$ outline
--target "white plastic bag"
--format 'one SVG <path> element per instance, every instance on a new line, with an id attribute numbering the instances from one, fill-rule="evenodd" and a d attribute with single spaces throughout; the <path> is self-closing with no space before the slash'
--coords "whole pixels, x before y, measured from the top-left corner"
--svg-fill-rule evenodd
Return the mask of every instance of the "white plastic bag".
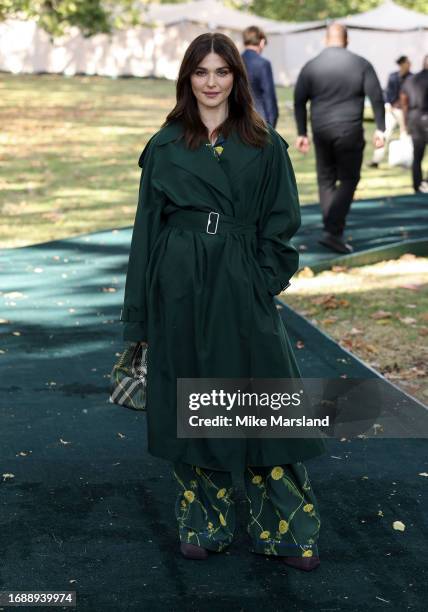
<path id="1" fill-rule="evenodd" d="M 399 139 L 393 140 L 390 142 L 389 147 L 388 163 L 390 167 L 401 166 L 407 168 L 411 168 L 413 161 L 413 143 L 410 134 L 402 134 Z"/>

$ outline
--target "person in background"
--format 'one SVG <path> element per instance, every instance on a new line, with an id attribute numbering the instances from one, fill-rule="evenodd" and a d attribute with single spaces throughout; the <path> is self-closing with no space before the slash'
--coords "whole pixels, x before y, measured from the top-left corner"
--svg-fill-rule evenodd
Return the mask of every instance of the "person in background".
<path id="1" fill-rule="evenodd" d="M 342 253 L 353 252 L 352 246 L 345 242 L 343 235 L 347 216 L 359 181 L 365 143 L 363 128 L 363 116 L 365 95 L 369 96 L 374 112 L 377 129 L 372 140 L 377 148 L 384 145 L 385 116 L 382 90 L 373 67 L 367 60 L 347 50 L 347 30 L 342 24 L 334 23 L 327 28 L 325 49 L 303 67 L 298 77 L 294 93 L 294 107 L 298 134 L 296 145 L 299 151 L 306 154 L 311 146 L 307 132 L 307 101 L 311 100 L 311 120 L 315 151 L 320 203 L 322 209 L 324 232 L 319 242 L 331 250 Z"/>
<path id="2" fill-rule="evenodd" d="M 389 76 L 387 86 L 385 93 L 385 122 L 386 126 L 385 135 L 385 146 L 375 149 L 372 160 L 367 167 L 377 168 L 384 158 L 387 146 L 393 134 L 396 127 L 398 126 L 400 130 L 400 136 L 406 132 L 400 98 L 400 90 L 406 79 L 413 74 L 410 71 L 411 64 L 407 56 L 402 55 L 396 61 L 399 67 L 398 71 L 392 72 Z"/>
<path id="3" fill-rule="evenodd" d="M 270 61 L 260 56 L 267 42 L 265 33 L 258 26 L 250 26 L 243 31 L 243 41 L 245 46 L 245 50 L 241 55 L 247 71 L 251 91 L 254 101 L 256 110 L 272 127 L 276 127 L 278 116 L 278 107 L 272 70 Z"/>
<path id="4" fill-rule="evenodd" d="M 412 138 L 414 151 L 412 169 L 412 173 L 413 185 L 415 192 L 428 193 L 428 178 L 422 181 L 422 163 L 425 151 L 425 147 L 428 142 L 428 54 L 423 59 L 423 67 L 421 71 L 405 81 L 401 89 L 400 98 L 403 110 L 405 124 Z"/>

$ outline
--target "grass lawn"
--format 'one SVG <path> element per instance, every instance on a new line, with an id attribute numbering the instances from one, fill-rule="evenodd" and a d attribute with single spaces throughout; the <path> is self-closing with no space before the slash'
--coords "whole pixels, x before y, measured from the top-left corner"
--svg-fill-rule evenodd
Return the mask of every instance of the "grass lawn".
<path id="1" fill-rule="evenodd" d="M 1 202 L 0 247 L 20 246 L 108 228 L 132 225 L 134 217 L 139 180 L 138 156 L 151 134 L 155 132 L 174 103 L 175 96 L 174 83 L 166 80 L 140 79 L 112 79 L 100 77 L 77 77 L 17 75 L 1 74 L 0 79 L 0 151 L 1 167 L 0 180 Z M 291 88 L 278 88 L 280 115 L 278 129 L 290 143 L 290 152 L 296 173 L 302 204 L 317 201 L 317 192 L 313 152 L 305 157 L 294 149 L 295 129 L 291 111 L 292 93 Z M 379 170 L 364 170 L 356 197 L 364 198 L 411 192 L 410 171 L 385 167 Z M 374 123 L 366 122 L 366 160 L 370 158 L 372 150 L 369 140 Z"/>
<path id="2" fill-rule="evenodd" d="M 292 285 L 282 296 L 283 301 L 333 338 L 345 348 L 355 354 L 409 394 L 428 405 L 428 259 L 407 254 L 398 259 L 356 268 L 339 267 L 316 275 L 305 269 L 292 279 Z"/>

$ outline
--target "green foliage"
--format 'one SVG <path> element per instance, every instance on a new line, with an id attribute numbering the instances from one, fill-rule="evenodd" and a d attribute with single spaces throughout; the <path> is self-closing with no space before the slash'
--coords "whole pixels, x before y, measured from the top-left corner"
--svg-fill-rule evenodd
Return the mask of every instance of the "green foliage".
<path id="1" fill-rule="evenodd" d="M 335 18 L 366 11 L 375 8 L 383 2 L 383 0 L 246 0 L 232 0 L 232 4 L 238 8 L 246 6 L 255 14 L 272 19 L 292 21 L 321 20 Z M 397 3 L 407 8 L 426 13 L 428 12 L 427 0 L 398 0 Z"/>
<path id="2" fill-rule="evenodd" d="M 142 23 L 144 16 L 144 5 L 156 0 L 0 0 L 0 20 L 8 18 L 19 18 L 36 20 L 40 26 L 54 37 L 63 35 L 70 26 L 78 26 L 84 36 L 91 36 L 98 33 L 109 33 L 116 28 L 124 28 Z M 268 18 L 289 21 L 315 20 L 339 17 L 372 9 L 380 4 L 381 0 L 224 0 L 225 4 L 237 8 L 247 8 L 254 13 Z M 399 0 L 401 5 L 423 12 L 427 12 L 427 0 Z M 170 4 L 181 0 L 157 0 L 156 3 L 170 2 Z"/>
<path id="3" fill-rule="evenodd" d="M 119 28 L 137 24 L 142 11 L 140 2 L 136 0 L 85 0 L 0 0 L 0 20 L 11 18 L 19 18 L 37 21 L 38 25 L 44 29 L 54 37 L 61 36 L 72 26 L 77 26 L 84 36 L 88 37 L 98 33 L 109 33 L 115 28 Z"/>

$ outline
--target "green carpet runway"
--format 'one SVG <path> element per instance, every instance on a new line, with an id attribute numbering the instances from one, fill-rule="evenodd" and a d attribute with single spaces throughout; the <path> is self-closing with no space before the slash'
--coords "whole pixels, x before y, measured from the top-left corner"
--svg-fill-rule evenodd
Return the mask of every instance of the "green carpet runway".
<path id="1" fill-rule="evenodd" d="M 14 474 L 0 481 L 0 590 L 76 590 L 78 612 L 206 611 L 244 610 L 346 612 L 374 610 L 423 611 L 427 596 L 427 493 L 428 456 L 426 439 L 355 439 L 351 441 L 328 440 L 328 453 L 306 463 L 321 508 L 320 568 L 309 574 L 283 566 L 279 559 L 250 554 L 244 524 L 245 506 L 241 479 L 237 478 L 238 523 L 235 542 L 223 556 L 212 554 L 206 563 L 182 560 L 178 550 L 174 513 L 175 485 L 167 463 L 148 455 L 145 449 L 145 415 L 107 403 L 110 368 L 123 346 L 119 318 L 131 231 L 130 227 L 0 252 L 2 317 L 0 348 L 1 435 L 0 474 Z M 357 250 L 390 245 L 400 238 L 395 222 L 406 228 L 408 241 L 427 237 L 428 213 L 424 200 L 408 197 L 384 203 L 382 224 L 368 203 L 356 202 L 348 220 Z M 293 343 L 302 339 L 305 348 L 295 351 L 304 377 L 375 376 L 366 366 L 283 304 L 277 303 Z M 327 252 L 316 244 L 318 206 L 303 207 L 303 227 L 295 242 L 306 245 L 302 265 L 321 261 Z M 404 533 L 391 528 L 396 519 L 407 525 Z M 414 409 L 421 414 L 425 410 L 414 401 Z"/>

